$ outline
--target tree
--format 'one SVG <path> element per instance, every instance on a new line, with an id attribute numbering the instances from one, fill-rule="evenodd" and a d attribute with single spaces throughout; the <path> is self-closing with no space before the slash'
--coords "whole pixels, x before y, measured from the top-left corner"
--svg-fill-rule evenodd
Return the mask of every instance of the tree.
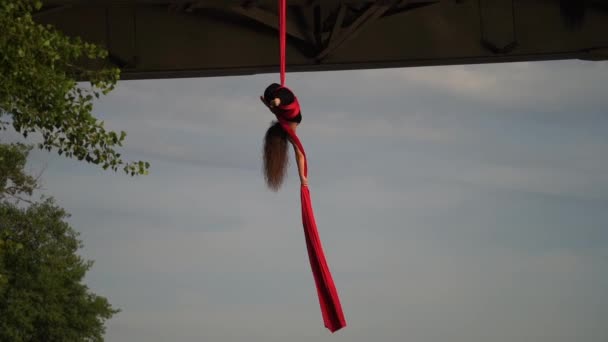
<path id="1" fill-rule="evenodd" d="M 37 146 L 48 151 L 55 150 L 58 154 L 99 165 L 105 169 L 110 168 L 115 171 L 122 167 L 124 171 L 132 175 L 147 174 L 148 162 L 124 162 L 115 148 L 121 146 L 126 136 L 125 132 L 106 131 L 103 123 L 92 115 L 93 101 L 113 90 L 120 76 L 120 70 L 107 62 L 108 51 L 98 46 L 84 41 L 77 37 L 68 37 L 49 25 L 42 25 L 35 22 L 31 14 L 43 7 L 41 0 L 0 0 L 0 77 L 0 129 L 5 129 L 10 125 L 25 137 L 34 132 L 39 133 L 43 139 Z M 85 86 L 80 80 L 87 80 L 89 85 Z"/>
<path id="2" fill-rule="evenodd" d="M 3 242 L 0 268 L 4 284 L 0 290 L 0 341 L 103 341 L 103 335 L 105 331 L 104 322 L 118 312 L 112 308 L 107 299 L 93 294 L 81 281 L 92 265 L 91 261 L 84 261 L 77 253 L 82 244 L 77 238 L 78 234 L 66 223 L 67 213 L 50 199 L 23 209 L 7 202 L 0 203 L 0 235 Z"/>
<path id="3" fill-rule="evenodd" d="M 83 246 L 78 237 L 78 233 L 65 221 L 69 216 L 66 212 L 55 204 L 52 198 L 33 203 L 27 207 L 20 206 L 4 197 L 0 204 L 0 341 L 28 342 L 33 341 L 102 341 L 105 330 L 104 322 L 118 312 L 108 303 L 107 299 L 92 293 L 82 281 L 86 273 L 92 266 L 92 262 L 84 260 L 77 253 Z M 23 171 L 29 148 L 22 145 L 5 145 L 0 150 L 0 165 L 2 174 L 7 171 L 9 176 L 0 181 L 0 197 L 5 196 L 9 190 L 15 196 L 30 195 L 36 187 L 36 180 Z"/>
<path id="4" fill-rule="evenodd" d="M 31 148 L 22 144 L 0 144 L 0 200 L 7 198 L 19 200 L 24 200 L 19 196 L 22 194 L 30 196 L 36 188 L 36 179 L 23 171 L 26 164 L 28 154 Z"/>

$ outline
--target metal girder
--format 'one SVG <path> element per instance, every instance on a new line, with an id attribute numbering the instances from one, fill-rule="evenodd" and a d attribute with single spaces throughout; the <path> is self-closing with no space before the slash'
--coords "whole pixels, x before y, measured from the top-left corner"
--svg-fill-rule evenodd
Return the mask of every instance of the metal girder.
<path id="1" fill-rule="evenodd" d="M 37 19 L 47 15 L 63 11 L 68 9 L 72 7 L 74 5 L 56 5 L 58 6 L 47 7 L 35 13 L 34 13 L 33 17 Z"/>
<path id="2" fill-rule="evenodd" d="M 302 12 L 304 7 L 313 9 L 313 24 L 300 21 L 300 26 L 292 19 L 292 15 L 288 14 L 287 25 L 287 35 L 308 43 L 309 49 L 317 49 L 312 54 L 319 63 L 344 43 L 356 37 L 359 32 L 386 14 L 389 10 L 393 10 L 391 15 L 395 15 L 427 5 L 438 3 L 439 1 L 420 0 L 416 1 L 408 0 L 395 0 L 367 1 L 368 8 L 363 11 L 348 27 L 344 28 L 342 26 L 346 9 L 346 5 L 341 1 L 338 9 L 336 24 L 327 40 L 323 41 L 325 23 L 321 16 L 321 1 L 313 0 L 304 6 L 296 7 Z M 251 19 L 260 24 L 278 31 L 278 15 L 270 10 L 257 7 L 258 1 L 251 0 L 244 3 L 239 6 L 213 5 L 205 1 L 175 4 L 171 5 L 171 9 L 178 12 L 196 13 L 197 10 L 214 9 L 219 9 Z"/>
<path id="3" fill-rule="evenodd" d="M 278 30 L 278 16 L 275 12 L 257 6 L 258 1 L 253 0 L 245 1 L 238 5 L 222 3 L 221 4 L 205 1 L 175 3 L 169 6 L 171 12 L 194 14 L 198 11 L 211 10 L 218 10 L 246 18 L 250 19 L 266 27 Z M 309 41 L 309 34 L 303 30 L 301 26 L 297 25 L 288 15 L 287 24 L 287 35 L 294 38 L 304 41 Z"/>
<path id="4" fill-rule="evenodd" d="M 608 0 L 411 0 L 389 1 L 353 0 L 289 0 L 287 63 L 288 71 L 319 71 L 458 64 L 568 59 L 606 60 L 608 44 Z M 243 75 L 278 71 L 277 0 L 43 0 L 44 8 L 33 17 L 41 23 L 51 24 L 68 34 L 105 46 L 110 51 L 110 60 L 121 68 L 123 79 Z"/>
<path id="5" fill-rule="evenodd" d="M 341 33 L 345 15 L 346 11 L 346 6 L 343 4 L 341 4 L 338 10 L 337 16 L 334 22 L 333 27 L 331 31 L 327 41 L 327 45 L 328 45 L 335 41 L 336 37 Z"/>
<path id="6" fill-rule="evenodd" d="M 230 8 L 230 11 L 237 14 L 254 20 L 268 27 L 278 30 L 278 17 L 275 13 L 256 7 L 251 6 L 249 7 L 236 6 Z M 309 40 L 306 33 L 301 30 L 292 20 L 288 18 L 286 31 L 287 35 L 307 42 Z"/>
<path id="7" fill-rule="evenodd" d="M 517 45 L 515 25 L 514 0 L 479 0 L 480 16 L 481 38 L 481 44 L 490 51 L 497 54 L 504 54 L 513 50 Z"/>
<path id="8" fill-rule="evenodd" d="M 383 1 L 378 3 L 372 3 L 368 9 L 362 14 L 350 25 L 345 30 L 338 26 L 338 32 L 332 32 L 331 38 L 327 43 L 323 50 L 319 52 L 315 58 L 317 61 L 321 61 L 348 40 L 355 38 L 357 34 L 367 26 L 373 23 L 377 20 L 390 9 L 397 4 L 398 1 Z M 343 7 L 338 11 L 342 11 Z M 343 16 L 341 22 L 343 21 Z"/>
<path id="9" fill-rule="evenodd" d="M 386 15 L 395 15 L 429 5 L 438 3 L 440 1 L 410 1 L 406 0 L 396 1 L 379 1 L 371 2 L 368 8 L 351 24 L 346 28 L 342 27 L 346 11 L 346 5 L 340 4 L 331 32 L 321 51 L 315 57 L 319 63 L 346 42 L 355 38 L 364 29 Z"/>
<path id="10" fill-rule="evenodd" d="M 603 47 L 599 48 L 592 48 L 587 51 L 587 54 L 583 59 L 591 61 L 598 61 L 607 60 L 608 58 L 608 47 Z"/>

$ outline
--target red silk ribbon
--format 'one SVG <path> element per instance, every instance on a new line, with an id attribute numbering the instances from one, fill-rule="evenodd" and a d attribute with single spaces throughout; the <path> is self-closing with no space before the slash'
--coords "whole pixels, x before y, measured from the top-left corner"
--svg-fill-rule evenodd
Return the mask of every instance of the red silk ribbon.
<path id="1" fill-rule="evenodd" d="M 281 86 L 285 86 L 286 62 L 286 51 L 285 47 L 286 43 L 286 0 L 279 0 L 279 38 L 280 42 L 279 46 L 280 50 L 280 82 Z"/>
<path id="2" fill-rule="evenodd" d="M 311 201 L 310 191 L 307 186 L 301 186 L 301 195 L 302 217 L 307 249 L 318 296 L 325 327 L 331 331 L 332 333 L 346 326 L 346 321 L 342 309 L 338 293 L 325 257 L 321 241 L 318 233 Z M 286 0 L 279 0 L 279 6 L 280 59 L 280 72 L 281 86 L 285 86 L 285 73 L 286 55 L 285 51 L 286 39 Z M 302 143 L 296 134 L 290 127 L 288 122 L 283 117 L 277 116 L 278 120 L 293 142 L 304 156 L 304 173 L 307 178 L 308 172 L 308 168 L 306 155 Z"/>
<path id="3" fill-rule="evenodd" d="M 302 219 L 309 259 L 314 278 L 324 323 L 325 327 L 331 331 L 332 333 L 346 326 L 346 321 L 342 309 L 338 293 L 325 257 L 321 241 L 316 224 L 312 205 L 310 192 L 308 186 L 301 186 L 301 203 Z M 304 149 L 298 137 L 283 118 L 279 118 L 279 122 L 289 135 L 292 141 L 304 155 L 304 173 L 307 177 L 308 166 Z"/>

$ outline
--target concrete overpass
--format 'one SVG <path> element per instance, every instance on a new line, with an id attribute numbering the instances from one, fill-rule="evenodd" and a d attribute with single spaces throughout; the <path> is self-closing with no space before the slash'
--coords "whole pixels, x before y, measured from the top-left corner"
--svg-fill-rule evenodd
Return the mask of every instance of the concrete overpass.
<path id="1" fill-rule="evenodd" d="M 437 65 L 569 59 L 608 60 L 608 0 L 392 0 L 374 1 L 352 0 L 288 0 L 288 72 L 381 68 Z M 111 61 L 122 69 L 122 79 L 137 79 L 239 75 L 278 72 L 277 0 L 212 0 L 200 1 L 156 0 L 46 0 L 43 9 L 35 15 L 37 21 L 54 25 L 68 34 L 105 45 L 111 53 Z"/>

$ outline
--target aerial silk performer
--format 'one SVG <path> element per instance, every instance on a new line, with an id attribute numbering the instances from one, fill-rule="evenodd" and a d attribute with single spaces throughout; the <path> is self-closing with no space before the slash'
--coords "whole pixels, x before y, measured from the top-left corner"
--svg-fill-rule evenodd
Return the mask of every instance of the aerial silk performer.
<path id="1" fill-rule="evenodd" d="M 298 99 L 292 91 L 285 86 L 285 68 L 286 0 L 279 0 L 280 81 L 281 85 L 274 83 L 266 88 L 261 100 L 277 118 L 266 132 L 264 143 L 264 174 L 266 182 L 269 188 L 275 191 L 279 189 L 283 182 L 286 172 L 288 160 L 288 141 L 292 144 L 295 152 L 301 185 L 301 196 L 302 218 L 308 254 L 315 282 L 324 324 L 332 333 L 346 326 L 346 322 L 342 310 L 338 294 L 329 268 L 326 261 L 314 216 L 308 184 L 308 168 L 305 151 L 300 140 L 296 134 L 296 129 L 302 120 L 302 116 Z"/>

